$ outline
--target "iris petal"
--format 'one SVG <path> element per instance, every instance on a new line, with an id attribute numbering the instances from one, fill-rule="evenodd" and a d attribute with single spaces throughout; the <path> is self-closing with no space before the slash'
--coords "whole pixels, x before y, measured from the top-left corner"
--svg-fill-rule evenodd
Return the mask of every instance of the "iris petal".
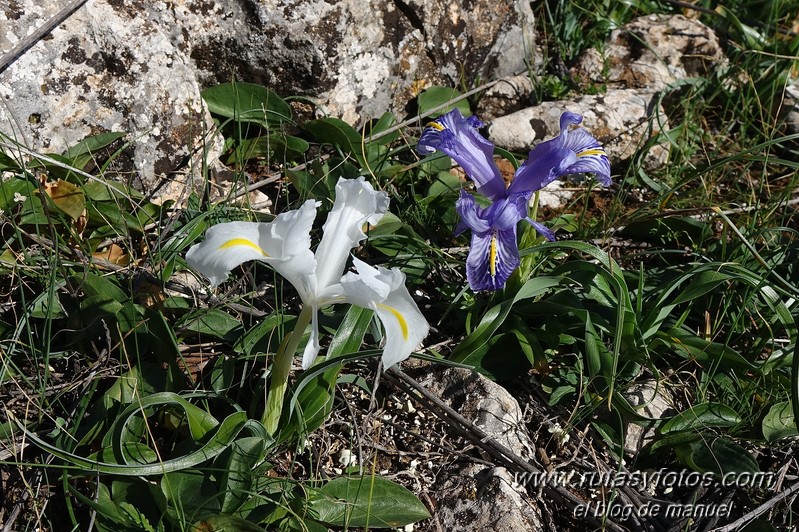
<path id="1" fill-rule="evenodd" d="M 555 233 L 550 229 L 541 223 L 526 217 L 526 221 L 532 225 L 538 232 L 550 241 L 555 241 L 556 239 Z"/>
<path id="2" fill-rule="evenodd" d="M 318 309 L 331 304 L 347 302 L 375 310 L 386 331 L 386 343 L 383 356 L 385 369 L 407 357 L 429 332 L 429 326 L 408 292 L 402 271 L 371 267 L 355 259 L 357 274 L 342 275 L 350 251 L 366 237 L 362 226 L 378 223 L 388 208 L 388 195 L 377 191 L 361 177 L 355 180 L 340 179 L 336 187 L 336 200 L 324 226 L 324 234 L 315 255 L 310 249 L 310 231 L 314 221 L 318 204 L 310 199 L 298 209 L 281 213 L 271 223 L 234 222 L 215 225 L 209 229 L 203 242 L 191 247 L 186 256 L 187 263 L 209 278 L 213 287 L 223 282 L 233 268 L 249 260 L 260 260 L 268 263 L 297 289 L 304 305 L 310 309 L 311 323 L 310 338 L 304 350 L 302 364 L 304 369 L 310 367 L 320 351 Z"/>
<path id="3" fill-rule="evenodd" d="M 561 136 L 556 138 L 540 143 L 531 150 L 527 160 L 520 166 L 509 188 L 509 193 L 535 192 L 545 187 L 553 181 L 564 175 L 565 169 L 576 161 L 576 157 L 573 151 L 562 147 L 563 142 Z"/>
<path id="4" fill-rule="evenodd" d="M 485 209 L 484 216 L 491 228 L 501 231 L 506 231 L 515 227 L 519 221 L 527 217 L 528 194 L 513 194 L 505 198 L 495 201 L 491 206 Z"/>
<path id="5" fill-rule="evenodd" d="M 507 280 L 520 263 L 520 259 L 516 242 L 516 226 L 506 231 L 493 230 L 482 234 L 472 233 L 471 245 L 466 264 L 467 270 L 467 279 L 473 291 L 490 290 L 494 291 L 503 288 Z"/>
<path id="6" fill-rule="evenodd" d="M 316 278 L 320 290 L 332 284 L 337 283 L 343 274 L 351 250 L 367 237 L 362 228 L 366 224 L 377 224 L 387 210 L 389 201 L 386 192 L 377 192 L 362 176 L 357 179 L 349 180 L 340 178 L 336 186 L 336 196 L 333 208 L 329 214 L 323 228 L 323 236 L 316 252 L 317 267 Z"/>
<path id="7" fill-rule="evenodd" d="M 433 153 L 437 150 L 444 152 L 459 164 L 470 178 L 476 184 L 478 192 L 487 197 L 493 199 L 503 196 L 505 192 L 505 183 L 493 158 L 494 145 L 480 135 L 478 128 L 482 126 L 481 122 L 474 117 L 464 118 L 457 108 L 429 124 L 425 129 L 417 145 L 417 150 L 420 154 L 425 155 Z"/>
<path id="8" fill-rule="evenodd" d="M 568 174 L 583 173 L 594 173 L 599 182 L 604 186 L 609 186 L 611 183 L 609 158 L 599 142 L 587 131 L 581 128 L 570 129 L 582 121 L 581 115 L 565 111 L 561 116 L 560 122 L 561 132 L 557 137 L 540 143 L 531 150 L 527 159 L 518 170 L 509 188 L 509 192 L 533 192 L 543 188 L 553 181 Z"/>
<path id="9" fill-rule="evenodd" d="M 408 358 L 413 350 L 420 344 L 429 331 L 429 326 L 405 286 L 405 275 L 399 270 L 372 266 L 354 258 L 354 263 L 357 273 L 348 273 L 340 280 L 345 299 L 354 305 L 373 309 L 382 323 L 385 334 L 385 344 L 382 359 L 385 370 L 397 363 Z"/>
<path id="10" fill-rule="evenodd" d="M 611 184 L 609 160 L 605 151 L 596 139 L 589 133 L 583 129 L 577 129 L 569 131 L 565 137 L 565 147 L 574 152 L 577 160 L 563 171 L 567 174 L 589 172 L 594 173 L 603 186 L 608 186 Z"/>
<path id="11" fill-rule="evenodd" d="M 299 209 L 281 213 L 270 223 L 244 222 L 231 222 L 214 225 L 208 231 L 204 241 L 191 247 L 186 255 L 187 264 L 207 276 L 213 288 L 225 281 L 231 270 L 243 263 L 252 260 L 260 260 L 268 263 L 297 287 L 303 297 L 311 288 L 304 280 L 313 273 L 316 266 L 313 254 L 310 250 L 310 231 L 316 212 L 316 202 L 308 200 Z"/>
<path id="12" fill-rule="evenodd" d="M 454 233 L 456 236 L 468 229 L 478 233 L 488 231 L 490 227 L 489 223 L 481 217 L 484 211 L 476 202 L 473 196 L 465 191 L 461 189 L 459 198 L 456 202 L 456 211 L 460 217 L 460 221 Z"/>

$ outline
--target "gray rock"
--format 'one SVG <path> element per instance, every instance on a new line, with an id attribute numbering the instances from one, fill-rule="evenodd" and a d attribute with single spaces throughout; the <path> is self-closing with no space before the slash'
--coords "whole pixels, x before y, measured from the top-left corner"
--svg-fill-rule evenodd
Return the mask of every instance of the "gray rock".
<path id="1" fill-rule="evenodd" d="M 36 150 L 59 152 L 90 134 L 108 131 L 128 131 L 131 146 L 119 161 L 124 170 L 133 170 L 151 187 L 158 175 L 170 171 L 197 146 L 209 123 L 200 98 L 200 88 L 233 79 L 265 85 L 284 96 L 303 95 L 317 99 L 323 111 L 353 124 L 390 110 L 402 115 L 407 102 L 431 84 L 459 85 L 465 73 L 467 83 L 523 71 L 530 44 L 533 16 L 529 3 L 475 0 L 467 6 L 455 0 L 338 1 L 310 0 L 237 0 L 154 2 L 142 0 L 92 0 L 0 74 L 0 131 Z M 0 9 L 0 49 L 6 50 L 57 12 L 62 3 L 55 0 L 18 0 Z"/>
<path id="2" fill-rule="evenodd" d="M 573 70 L 573 75 L 583 84 L 605 84 L 629 88 L 641 88 L 652 92 L 657 91 L 678 80 L 690 77 L 703 76 L 724 65 L 726 61 L 717 36 L 714 31 L 697 20 L 690 19 L 682 15 L 651 15 L 639 18 L 612 32 L 602 51 L 593 49 L 586 52 Z"/>
<path id="3" fill-rule="evenodd" d="M 430 372 L 427 368 L 420 372 L 408 369 L 408 374 L 414 377 L 431 392 L 439 397 L 452 408 L 475 424 L 497 441 L 521 457 L 531 456 L 533 446 L 524 426 L 522 411 L 517 401 L 506 389 L 476 372 L 458 368 L 449 368 L 443 371 Z"/>
<path id="4" fill-rule="evenodd" d="M 541 513 L 523 487 L 517 484 L 510 473 L 503 467 L 487 468 L 481 465 L 471 464 L 459 470 L 449 471 L 440 478 L 433 490 L 436 499 L 434 520 L 442 530 L 476 531 L 494 530 L 502 532 L 535 531 L 544 529 Z M 406 369 L 405 371 L 460 414 L 472 422 L 500 443 L 521 457 L 531 459 L 533 446 L 523 422 L 522 411 L 517 401 L 505 388 L 475 372 L 459 368 L 431 371 L 429 367 Z"/>
<path id="5" fill-rule="evenodd" d="M 532 102 L 534 87 L 533 83 L 529 75 L 524 74 L 500 79 L 497 83 L 485 91 L 479 101 L 476 114 L 484 121 L 488 122 L 517 111 L 529 106 Z"/>
<path id="6" fill-rule="evenodd" d="M 586 51 L 571 73 L 583 86 L 604 87 L 605 93 L 581 96 L 567 102 L 545 102 L 493 120 L 489 130 L 489 137 L 496 145 L 510 150 L 525 151 L 531 149 L 534 144 L 557 134 L 559 130 L 559 116 L 565 110 L 581 113 L 584 118 L 583 124 L 605 147 L 612 162 L 628 160 L 649 139 L 669 126 L 657 98 L 659 91 L 680 79 L 705 75 L 726 63 L 718 38 L 712 30 L 698 21 L 681 16 L 652 15 L 639 18 L 612 32 L 601 52 L 594 49 Z M 651 147 L 641 161 L 645 169 L 652 171 L 668 161 L 668 144 L 661 144 Z"/>
<path id="7" fill-rule="evenodd" d="M 173 29 L 150 16 L 135 16 L 128 9 L 97 0 L 91 0 L 47 38 L 38 43 L 0 75 L 0 131 L 35 150 L 59 153 L 87 136 L 108 131 L 127 132 L 131 146 L 118 161 L 122 169 L 136 168 L 144 182 L 135 184 L 144 188 L 154 183 L 154 176 L 174 169 L 178 162 L 189 155 L 210 123 L 199 98 L 199 86 L 188 58 L 173 43 Z M 23 0 L 0 10 L 0 20 L 9 29 L 0 36 L 0 46 L 9 47 L 56 12 L 60 3 Z"/>
<path id="8" fill-rule="evenodd" d="M 663 383 L 659 383 L 653 379 L 649 379 L 634 385 L 623 394 L 640 415 L 653 419 L 648 423 L 627 423 L 625 437 L 625 449 L 629 452 L 634 454 L 655 438 L 655 431 L 654 426 L 656 421 L 671 412 L 677 413 L 673 407 L 673 399 L 669 390 Z"/>
<path id="9" fill-rule="evenodd" d="M 799 80 L 794 80 L 786 89 L 781 111 L 782 117 L 786 125 L 788 134 L 795 134 L 799 133 Z"/>
<path id="10" fill-rule="evenodd" d="M 437 502 L 434 518 L 443 530 L 456 531 L 477 531 L 516 532 L 527 531 L 532 532 L 546 530 L 541 513 L 533 501 L 515 483 L 509 472 L 501 467 L 483 469 L 479 466 L 472 465 L 448 477 L 437 490 L 444 494 Z"/>

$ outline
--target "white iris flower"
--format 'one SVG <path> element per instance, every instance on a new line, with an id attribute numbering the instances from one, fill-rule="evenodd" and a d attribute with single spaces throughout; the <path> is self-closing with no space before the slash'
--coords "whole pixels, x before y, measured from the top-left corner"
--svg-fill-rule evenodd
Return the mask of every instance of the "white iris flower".
<path id="1" fill-rule="evenodd" d="M 361 177 L 355 180 L 340 179 L 336 186 L 335 202 L 323 228 L 323 236 L 315 254 L 311 249 L 310 231 L 315 218 L 318 202 L 309 199 L 298 209 L 281 213 L 271 223 L 235 222 L 219 224 L 209 229 L 203 242 L 191 247 L 186 256 L 188 264 L 207 276 L 213 287 L 223 282 L 233 268 L 247 261 L 259 260 L 267 263 L 294 285 L 306 307 L 311 309 L 311 337 L 304 351 L 302 365 L 305 370 L 312 365 L 320 349 L 317 310 L 335 303 L 348 303 L 374 310 L 384 327 L 386 340 L 382 358 L 385 369 L 407 358 L 428 334 L 429 326 L 405 286 L 405 275 L 399 270 L 371 266 L 357 259 L 353 261 L 356 272 L 343 273 L 351 250 L 367 237 L 362 229 L 365 224 L 375 225 L 387 211 L 389 200 L 386 193 L 377 191 Z"/>

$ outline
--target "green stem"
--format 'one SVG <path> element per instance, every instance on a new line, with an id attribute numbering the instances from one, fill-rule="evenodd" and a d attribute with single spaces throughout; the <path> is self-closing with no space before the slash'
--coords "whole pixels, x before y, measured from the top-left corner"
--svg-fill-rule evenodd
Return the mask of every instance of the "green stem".
<path id="1" fill-rule="evenodd" d="M 293 330 L 282 342 L 275 356 L 272 367 L 268 393 L 264 414 L 261 421 L 270 435 L 276 435 L 282 411 L 283 403 L 293 359 L 304 332 L 311 320 L 313 313 L 312 306 L 308 305 L 303 307 Z"/>

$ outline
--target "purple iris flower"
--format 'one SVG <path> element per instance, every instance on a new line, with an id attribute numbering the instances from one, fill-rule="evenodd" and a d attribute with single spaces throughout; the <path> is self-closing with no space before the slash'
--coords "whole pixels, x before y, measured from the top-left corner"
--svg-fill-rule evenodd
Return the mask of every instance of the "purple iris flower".
<path id="1" fill-rule="evenodd" d="M 569 129 L 582 121 L 582 116 L 565 111 L 560 117 L 560 135 L 533 148 L 527 160 L 517 170 L 511 184 L 507 187 L 493 159 L 493 144 L 481 136 L 478 130 L 483 124 L 475 117 L 464 118 L 457 108 L 427 125 L 417 145 L 417 151 L 424 156 L 441 150 L 460 165 L 475 184 L 478 192 L 493 202 L 485 208 L 478 205 L 473 196 L 462 190 L 455 207 L 461 219 L 455 231 L 456 236 L 468 229 L 472 231 L 470 251 L 467 260 L 467 279 L 473 291 L 501 289 L 520 261 L 516 235 L 518 221 L 525 220 L 549 240 L 555 240 L 554 232 L 529 217 L 527 208 L 531 195 L 554 180 L 569 174 L 587 172 L 593 172 L 602 185 L 610 185 L 610 166 L 605 150 L 585 129 Z"/>

